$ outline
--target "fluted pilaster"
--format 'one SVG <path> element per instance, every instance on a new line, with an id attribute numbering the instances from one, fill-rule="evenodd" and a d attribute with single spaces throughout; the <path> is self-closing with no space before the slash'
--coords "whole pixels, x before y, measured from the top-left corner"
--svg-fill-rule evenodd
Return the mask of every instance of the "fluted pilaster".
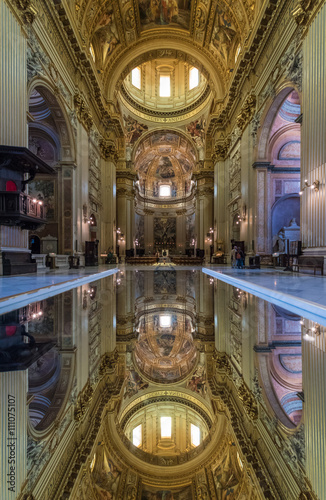
<path id="1" fill-rule="evenodd" d="M 312 189 L 305 189 L 302 196 L 302 236 L 303 246 L 311 253 L 326 253 L 326 203 L 325 199 L 326 193 L 325 189 L 326 175 L 326 103 L 325 80 L 326 52 L 326 7 L 325 3 L 312 24 L 304 41 L 303 48 L 304 59 L 303 78 L 303 114 L 302 137 L 302 188 L 306 178 L 311 185 L 316 179 L 320 182 L 319 191 Z"/>

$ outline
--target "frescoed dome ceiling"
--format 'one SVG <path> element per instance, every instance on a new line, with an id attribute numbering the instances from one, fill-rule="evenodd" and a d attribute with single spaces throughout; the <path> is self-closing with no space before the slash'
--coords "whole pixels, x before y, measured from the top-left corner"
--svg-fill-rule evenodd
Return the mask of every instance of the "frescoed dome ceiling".
<path id="1" fill-rule="evenodd" d="M 196 162 L 196 157 L 194 148 L 190 142 L 180 135 L 173 132 L 165 132 L 156 132 L 144 139 L 138 146 L 135 153 L 135 169 L 138 173 L 140 180 L 156 180 L 154 179 L 162 180 L 173 179 L 174 181 L 181 182 L 190 178 Z"/>
<path id="2" fill-rule="evenodd" d="M 76 0 L 75 6 L 77 26 L 85 45 L 89 47 L 99 75 L 103 75 L 103 80 L 108 91 L 112 80 L 113 68 L 119 67 L 118 73 L 124 77 L 131 71 L 133 63 L 137 65 L 150 59 L 150 54 L 145 55 L 140 63 L 139 56 L 148 52 L 149 44 L 152 50 L 161 49 L 163 58 L 167 56 L 163 54 L 165 49 L 176 49 L 182 52 L 176 55 L 177 59 L 183 58 L 182 53 L 190 54 L 199 61 L 210 61 L 212 74 L 214 69 L 219 69 L 221 81 L 227 82 L 235 64 L 236 54 L 248 36 L 253 24 L 255 13 L 255 0 L 235 0 L 231 2 L 199 0 L 195 2 L 188 0 L 157 0 L 128 0 L 96 2 L 92 0 Z M 132 47 L 133 57 L 127 55 Z"/>

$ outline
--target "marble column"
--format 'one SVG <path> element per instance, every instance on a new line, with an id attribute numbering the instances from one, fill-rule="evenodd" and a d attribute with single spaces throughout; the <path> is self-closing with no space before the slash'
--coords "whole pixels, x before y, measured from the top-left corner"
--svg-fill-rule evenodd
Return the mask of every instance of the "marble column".
<path id="1" fill-rule="evenodd" d="M 270 206 L 269 197 L 269 191 L 268 187 L 270 183 L 270 173 L 268 168 L 271 164 L 268 162 L 257 162 L 252 165 L 256 171 L 256 185 L 257 189 L 256 213 L 256 221 L 255 228 L 256 226 L 255 252 L 263 255 L 271 253 L 272 247 L 270 234 L 271 232 L 270 226 L 271 222 L 268 216 L 268 206 Z"/>
<path id="2" fill-rule="evenodd" d="M 226 206 L 227 194 L 226 185 L 225 168 L 225 164 L 224 160 L 220 160 L 216 162 L 214 170 L 214 221 L 216 221 L 216 232 L 215 251 L 220 248 L 225 253 L 227 253 L 227 242 L 229 239 L 227 233 L 227 221 L 226 219 L 228 211 Z"/>
<path id="3" fill-rule="evenodd" d="M 110 248 L 115 254 L 116 248 L 116 234 L 114 230 L 115 229 L 116 213 L 116 170 L 115 163 L 111 160 L 101 159 L 101 178 L 102 200 L 101 232 L 100 247 L 101 252 L 107 252 Z"/>
<path id="4" fill-rule="evenodd" d="M 301 142 L 302 152 L 301 173 L 302 171 L 301 185 L 303 189 L 305 178 L 311 186 L 315 182 L 319 181 L 318 189 L 304 189 L 302 196 L 301 213 L 302 242 L 304 253 L 314 255 L 324 255 L 326 261 L 326 148 L 326 104 L 325 81 L 326 53 L 326 5 L 324 4 L 310 26 L 303 43 L 303 63 L 302 106 L 303 116 Z"/>
<path id="5" fill-rule="evenodd" d="M 133 243 L 134 237 L 133 233 L 135 226 L 133 219 L 135 218 L 134 203 L 134 188 L 135 172 L 124 170 L 118 170 L 116 174 L 117 184 L 117 228 L 120 228 L 120 241 L 116 241 L 119 246 L 119 253 L 123 262 L 125 260 L 126 250 L 133 249 L 134 245 Z M 117 234 L 117 239 L 119 238 L 119 234 Z"/>
<path id="6" fill-rule="evenodd" d="M 77 219 L 76 198 L 77 194 L 75 188 L 76 181 L 75 164 L 62 164 L 57 168 L 58 176 L 58 254 L 71 254 L 78 250 L 77 233 Z"/>
<path id="7" fill-rule="evenodd" d="M 197 248 L 205 251 L 205 256 L 206 262 L 209 262 L 210 254 L 210 244 L 211 246 L 210 237 L 213 241 L 213 236 L 209 234 L 210 228 L 212 228 L 214 224 L 213 214 L 214 198 L 214 190 L 213 186 L 214 182 L 214 176 L 213 172 L 201 170 L 203 171 L 193 174 L 197 182 L 196 203 L 196 215 L 195 220 L 197 243 Z"/>

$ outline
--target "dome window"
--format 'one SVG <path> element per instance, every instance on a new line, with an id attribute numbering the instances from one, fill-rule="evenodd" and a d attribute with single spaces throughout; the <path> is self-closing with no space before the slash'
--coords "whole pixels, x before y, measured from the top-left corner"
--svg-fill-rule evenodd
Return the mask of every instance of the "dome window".
<path id="1" fill-rule="evenodd" d="M 137 447 L 140 447 L 142 444 L 142 424 L 139 425 L 133 429 L 132 434 L 132 440 L 133 444 Z"/>
<path id="2" fill-rule="evenodd" d="M 200 428 L 197 426 L 193 424 L 191 424 L 191 445 L 196 447 L 199 446 L 200 442 Z"/>
<path id="3" fill-rule="evenodd" d="M 166 438 L 170 439 L 172 436 L 172 418 L 170 417 L 161 417 L 161 439 Z"/>
<path id="4" fill-rule="evenodd" d="M 170 75 L 160 75 L 160 86 L 159 93 L 160 97 L 169 97 L 171 96 L 171 92 Z"/>
<path id="5" fill-rule="evenodd" d="M 160 192 L 159 190 L 160 197 L 170 197 L 171 195 L 171 186 L 169 185 L 160 185 Z"/>
<path id="6" fill-rule="evenodd" d="M 132 85 L 139 89 L 141 89 L 141 72 L 140 67 L 135 67 L 131 72 L 131 79 Z"/>
<path id="7" fill-rule="evenodd" d="M 189 72 L 189 90 L 191 90 L 198 86 L 199 84 L 199 72 L 197 68 L 193 67 L 192 67 Z"/>
<path id="8" fill-rule="evenodd" d="M 160 327 L 167 328 L 167 327 L 171 327 L 171 315 L 160 315 Z"/>

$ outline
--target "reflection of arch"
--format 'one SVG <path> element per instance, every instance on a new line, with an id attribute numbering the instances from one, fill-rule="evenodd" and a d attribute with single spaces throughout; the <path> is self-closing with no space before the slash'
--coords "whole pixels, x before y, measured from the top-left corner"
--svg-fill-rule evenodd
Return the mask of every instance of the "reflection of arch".
<path id="1" fill-rule="evenodd" d="M 43 438 L 50 433 L 55 425 L 55 421 L 60 421 L 61 416 L 64 412 L 72 391 L 73 382 L 75 375 L 75 352 L 58 352 L 51 350 L 52 361 L 48 365 L 48 369 L 43 375 L 41 374 L 39 380 L 36 376 L 34 381 L 31 385 L 31 393 L 36 396 L 35 405 L 33 405 L 34 398 L 31 402 L 32 414 L 33 418 L 33 406 L 40 410 L 39 417 L 41 417 L 35 428 L 30 417 L 28 420 L 28 433 L 36 440 Z M 34 370 L 38 368 L 34 366 Z"/>
<path id="2" fill-rule="evenodd" d="M 278 233 L 283 227 L 289 226 L 291 219 L 295 218 L 298 226 L 300 226 L 300 197 L 297 193 L 293 193 L 284 196 L 277 200 L 272 207 L 271 212 L 271 235 L 272 237 Z"/>

